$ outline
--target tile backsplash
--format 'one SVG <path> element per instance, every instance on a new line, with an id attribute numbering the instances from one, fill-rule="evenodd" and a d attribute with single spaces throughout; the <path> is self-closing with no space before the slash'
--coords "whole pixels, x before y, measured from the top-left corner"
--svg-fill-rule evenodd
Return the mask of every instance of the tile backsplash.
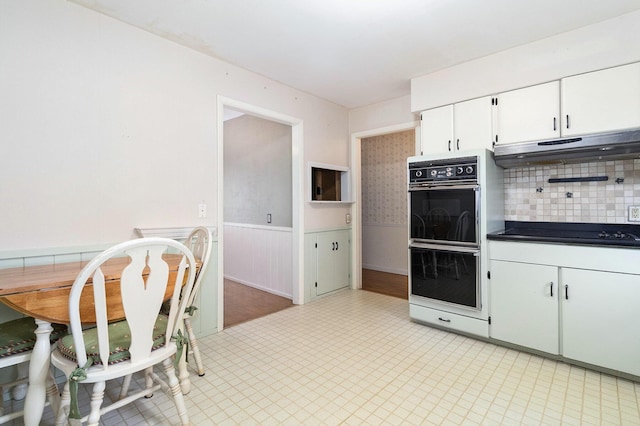
<path id="1" fill-rule="evenodd" d="M 505 169 L 504 174 L 505 206 L 505 219 L 517 221 L 571 222 L 606 223 L 628 223 L 628 207 L 632 205 L 640 205 L 640 159 L 552 165 Z M 549 178 L 595 177 L 596 176 L 608 176 L 608 181 L 561 183 L 548 183 Z M 616 183 L 616 179 L 623 179 L 623 183 Z"/>

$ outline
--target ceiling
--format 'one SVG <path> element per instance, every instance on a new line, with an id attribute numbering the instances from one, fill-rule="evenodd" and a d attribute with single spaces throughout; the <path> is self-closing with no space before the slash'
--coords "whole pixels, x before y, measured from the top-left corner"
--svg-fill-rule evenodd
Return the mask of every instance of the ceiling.
<path id="1" fill-rule="evenodd" d="M 410 94 L 410 79 L 506 49 L 601 21 L 639 9 L 640 0 L 299 0 L 71 0 L 79 4 L 222 60 L 349 108 L 358 107 Z"/>

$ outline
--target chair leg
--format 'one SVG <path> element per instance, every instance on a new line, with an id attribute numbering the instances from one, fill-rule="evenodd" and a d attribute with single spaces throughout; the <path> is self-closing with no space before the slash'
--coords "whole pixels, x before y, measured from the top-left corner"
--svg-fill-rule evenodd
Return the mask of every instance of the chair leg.
<path id="1" fill-rule="evenodd" d="M 60 399 L 60 403 L 57 412 L 56 421 L 55 426 L 63 426 L 66 422 L 69 410 L 70 402 L 70 397 L 69 384 L 66 380 Z"/>
<path id="2" fill-rule="evenodd" d="M 467 274 L 469 273 L 468 268 L 466 262 L 464 258 L 464 256 L 460 255 L 461 260 L 463 265 L 464 273 Z"/>
<path id="3" fill-rule="evenodd" d="M 205 375 L 204 367 L 198 345 L 197 341 L 192 325 L 190 317 L 185 317 L 184 320 L 185 328 L 189 341 L 189 343 L 193 352 L 193 356 L 195 360 L 199 376 L 201 377 Z"/>
<path id="4" fill-rule="evenodd" d="M 150 367 L 145 370 L 145 385 L 146 389 L 148 389 L 152 388 L 154 384 L 153 373 L 153 367 Z M 150 395 L 145 396 L 145 398 L 149 398 L 153 397 L 153 393 L 149 394 Z"/>
<path id="5" fill-rule="evenodd" d="M 454 254 L 453 259 L 455 271 L 455 279 L 458 280 L 459 280 L 460 277 L 458 263 L 456 256 Z"/>
<path id="6" fill-rule="evenodd" d="M 123 382 L 120 393 L 118 399 L 122 399 L 126 397 L 129 389 L 132 377 L 132 375 L 128 375 L 124 377 Z"/>
<path id="7" fill-rule="evenodd" d="M 435 251 L 431 251 L 432 261 L 432 267 L 433 277 L 436 278 L 437 278 L 438 274 L 437 269 L 437 256 Z"/>
<path id="8" fill-rule="evenodd" d="M 163 362 L 164 369 L 168 379 L 168 383 L 172 397 L 180 418 L 182 425 L 190 425 L 189 419 L 180 383 L 176 375 L 172 360 L 169 358 Z"/>
<path id="9" fill-rule="evenodd" d="M 90 405 L 91 409 L 87 422 L 87 426 L 98 426 L 100 417 L 100 408 L 102 404 L 104 396 L 104 391 L 106 386 L 106 382 L 96 382 L 93 387 Z"/>
<path id="10" fill-rule="evenodd" d="M 46 383 L 46 390 L 47 398 L 55 416 L 57 417 L 58 411 L 60 404 L 60 396 L 58 388 L 55 382 L 54 372 L 52 368 L 50 368 L 48 377 Z"/>

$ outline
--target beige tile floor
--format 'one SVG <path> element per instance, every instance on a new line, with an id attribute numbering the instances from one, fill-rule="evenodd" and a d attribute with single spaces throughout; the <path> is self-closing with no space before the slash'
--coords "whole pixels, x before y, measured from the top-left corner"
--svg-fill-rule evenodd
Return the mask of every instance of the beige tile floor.
<path id="1" fill-rule="evenodd" d="M 202 378 L 192 373 L 193 391 L 186 397 L 192 425 L 308 424 L 312 425 L 399 424 L 456 425 L 640 425 L 640 384 L 417 324 L 409 321 L 407 301 L 361 290 L 346 290 L 302 306 L 296 306 L 234 327 L 200 340 L 208 372 Z M 157 393 L 153 398 L 141 401 L 103 417 L 104 425 L 177 425 L 175 410 L 165 394 Z M 109 396 L 117 395 L 117 385 L 107 389 Z M 48 407 L 43 424 L 52 424 Z"/>

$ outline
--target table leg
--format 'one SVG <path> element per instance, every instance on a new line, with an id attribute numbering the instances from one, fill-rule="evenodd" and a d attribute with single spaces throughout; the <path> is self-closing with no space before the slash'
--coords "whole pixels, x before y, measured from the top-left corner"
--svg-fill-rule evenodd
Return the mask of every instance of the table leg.
<path id="1" fill-rule="evenodd" d="M 36 319 L 37 328 L 35 332 L 36 336 L 36 342 L 32 352 L 29 368 L 29 385 L 24 406 L 24 420 L 25 426 L 38 426 L 42 417 L 46 400 L 46 381 L 49 374 L 51 345 L 50 347 L 50 335 L 52 331 L 52 325 L 48 322 Z"/>

